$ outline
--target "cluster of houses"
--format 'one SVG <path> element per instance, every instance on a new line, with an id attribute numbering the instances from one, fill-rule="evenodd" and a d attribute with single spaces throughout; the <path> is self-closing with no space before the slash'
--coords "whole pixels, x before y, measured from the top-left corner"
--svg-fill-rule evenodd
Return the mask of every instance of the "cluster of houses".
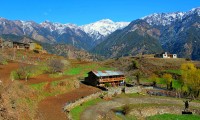
<path id="1" fill-rule="evenodd" d="M 10 41 L 4 41 L 0 39 L 0 48 L 13 48 L 27 50 L 36 50 L 44 52 L 44 51 L 41 45 L 35 42 L 24 43 L 20 42 Z"/>

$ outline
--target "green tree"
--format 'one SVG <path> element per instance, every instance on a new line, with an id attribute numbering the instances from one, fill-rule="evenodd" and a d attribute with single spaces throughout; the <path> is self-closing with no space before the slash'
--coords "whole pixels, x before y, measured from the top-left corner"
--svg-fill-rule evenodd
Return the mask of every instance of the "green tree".
<path id="1" fill-rule="evenodd" d="M 140 80 L 142 76 L 142 72 L 138 70 L 134 73 L 134 75 L 136 78 L 137 84 L 139 85 L 140 84 Z"/>
<path id="2" fill-rule="evenodd" d="M 135 60 L 134 59 L 131 63 L 130 67 L 129 65 L 129 70 L 134 70 L 139 68 L 139 63 Z"/>
<path id="3" fill-rule="evenodd" d="M 159 81 L 159 77 L 155 74 L 152 74 L 149 79 L 150 79 L 150 80 L 153 84 L 153 86 L 156 86 Z"/>
<path id="4" fill-rule="evenodd" d="M 193 98 L 197 97 L 199 96 L 200 88 L 200 69 L 197 69 L 193 63 L 186 63 L 181 65 L 182 74 L 181 79 L 182 77 L 182 83 L 184 87 L 186 87 L 188 88 L 184 90 L 188 90 L 186 91 L 189 92 L 190 96 L 191 94 Z"/>
<path id="5" fill-rule="evenodd" d="M 165 74 L 163 75 L 163 79 L 164 79 L 167 86 L 167 90 L 168 89 L 172 90 L 172 81 L 173 79 L 171 74 Z"/>

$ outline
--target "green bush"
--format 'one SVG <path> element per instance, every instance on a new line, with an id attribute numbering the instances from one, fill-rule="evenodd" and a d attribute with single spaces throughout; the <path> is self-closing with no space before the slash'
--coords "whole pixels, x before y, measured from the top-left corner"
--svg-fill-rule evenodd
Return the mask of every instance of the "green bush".
<path id="1" fill-rule="evenodd" d="M 11 80 L 18 80 L 19 78 L 19 77 L 16 71 L 12 71 L 10 75 Z"/>
<path id="2" fill-rule="evenodd" d="M 105 87 L 111 87 L 111 84 L 109 83 L 105 83 Z"/>
<path id="3" fill-rule="evenodd" d="M 0 64 L 4 65 L 8 63 L 7 62 L 6 60 L 3 56 L 3 55 L 0 54 Z"/>
<path id="4" fill-rule="evenodd" d="M 134 59 L 129 67 L 129 70 L 134 70 L 139 68 L 139 63 L 135 60 Z"/>

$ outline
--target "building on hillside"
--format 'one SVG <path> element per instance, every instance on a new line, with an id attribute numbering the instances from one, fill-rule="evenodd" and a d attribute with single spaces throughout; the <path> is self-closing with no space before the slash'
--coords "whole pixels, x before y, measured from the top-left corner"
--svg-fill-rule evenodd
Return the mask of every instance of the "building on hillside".
<path id="1" fill-rule="evenodd" d="M 29 50 L 30 46 L 29 44 L 18 42 L 13 42 L 13 48 L 20 49 L 22 49 Z"/>
<path id="2" fill-rule="evenodd" d="M 43 51 L 43 47 L 39 44 L 34 42 L 24 43 L 13 41 L 15 42 L 11 41 L 3 41 L 1 38 L 0 40 L 0 48 L 13 48 L 27 50 L 37 50 L 38 52 L 47 53 L 44 49 Z"/>
<path id="3" fill-rule="evenodd" d="M 155 54 L 154 57 L 159 58 L 177 58 L 177 54 L 170 54 L 166 52 L 164 52 L 160 54 Z"/>
<path id="4" fill-rule="evenodd" d="M 2 47 L 5 48 L 13 48 L 13 42 L 11 41 L 3 41 L 2 43 Z"/>
<path id="5" fill-rule="evenodd" d="M 0 40 L 0 47 L 3 48 L 10 48 L 23 49 L 29 49 L 30 44 L 29 46 L 29 44 L 19 42 L 7 41 Z"/>
<path id="6" fill-rule="evenodd" d="M 118 71 L 91 71 L 88 73 L 88 77 L 85 78 L 85 82 L 88 84 L 95 86 L 99 86 L 103 87 L 107 85 L 106 84 L 109 86 L 120 86 L 124 85 L 125 77 L 125 76 L 122 72 Z"/>

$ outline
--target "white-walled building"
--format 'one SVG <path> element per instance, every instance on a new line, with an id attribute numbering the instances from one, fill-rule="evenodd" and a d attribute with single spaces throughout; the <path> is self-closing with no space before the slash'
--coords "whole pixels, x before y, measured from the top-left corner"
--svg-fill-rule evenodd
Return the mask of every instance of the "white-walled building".
<path id="1" fill-rule="evenodd" d="M 177 58 L 177 54 L 170 54 L 166 52 L 159 54 L 155 54 L 154 58 L 155 57 L 160 58 Z"/>

